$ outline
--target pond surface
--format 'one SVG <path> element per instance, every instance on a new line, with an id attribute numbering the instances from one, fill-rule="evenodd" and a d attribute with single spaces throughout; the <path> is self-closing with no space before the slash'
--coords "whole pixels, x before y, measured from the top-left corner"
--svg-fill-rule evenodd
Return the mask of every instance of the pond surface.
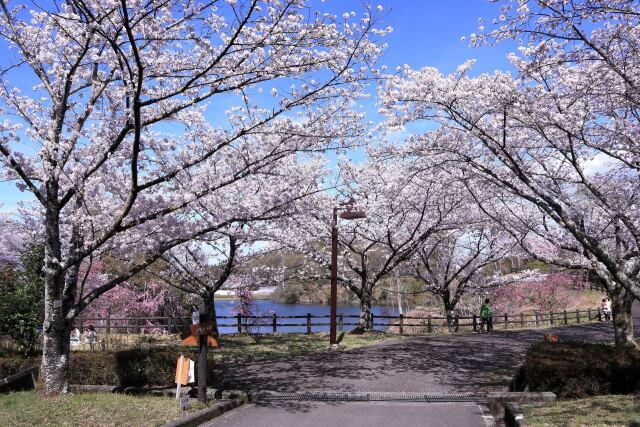
<path id="1" fill-rule="evenodd" d="M 322 323 L 327 325 L 312 326 L 312 332 L 329 332 L 329 325 L 330 305 L 285 304 L 269 300 L 255 300 L 257 316 L 270 316 L 274 313 L 278 316 L 305 316 L 309 313 L 313 316 L 327 316 L 323 318 L 312 318 L 311 323 Z M 238 304 L 238 300 L 216 300 L 215 305 L 220 334 L 237 332 L 237 326 L 236 319 L 224 318 L 224 316 L 235 316 L 234 306 Z M 293 319 L 278 319 L 277 332 L 306 332 L 306 318 L 295 318 Z M 272 318 L 264 318 L 250 330 L 257 333 L 272 333 Z M 396 308 L 382 306 L 372 306 L 373 315 L 399 315 Z M 338 306 L 337 310 L 338 316 L 359 315 L 359 306 Z M 355 326 L 346 323 L 358 323 L 358 317 L 343 317 L 344 331 L 352 330 Z M 387 319 L 376 318 L 374 323 L 380 323 L 385 325 L 374 326 L 378 331 L 386 328 Z M 302 326 L 279 326 L 285 324 L 299 324 Z"/>

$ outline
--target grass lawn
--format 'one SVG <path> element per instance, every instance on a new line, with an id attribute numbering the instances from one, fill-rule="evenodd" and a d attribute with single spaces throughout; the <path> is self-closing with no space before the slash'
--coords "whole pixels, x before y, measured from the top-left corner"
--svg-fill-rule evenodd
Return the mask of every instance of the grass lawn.
<path id="1" fill-rule="evenodd" d="M 573 400 L 562 400 L 549 404 L 534 404 L 522 405 L 527 425 L 532 427 L 555 426 L 577 427 L 582 426 L 615 426 L 626 427 L 632 425 L 640 425 L 640 399 L 630 395 L 605 395 L 588 398 Z"/>
<path id="2" fill-rule="evenodd" d="M 250 361 L 274 359 L 282 357 L 302 355 L 327 350 L 329 338 L 328 334 L 322 333 L 312 334 L 276 334 L 254 335 L 222 335 L 220 339 L 221 348 L 218 352 L 216 357 L 225 360 Z M 399 335 L 371 333 L 359 335 L 345 334 L 340 344 L 340 350 L 346 350 L 361 347 L 394 339 L 401 339 Z"/>
<path id="3" fill-rule="evenodd" d="M 32 391 L 0 394 L 0 426 L 140 426 L 153 426 L 160 425 L 189 413 L 179 409 L 178 403 L 175 399 L 162 397 L 136 396 L 108 393 L 90 393 L 72 394 L 49 398 L 41 397 Z M 188 411 L 204 408 L 202 406 L 192 405 Z"/>

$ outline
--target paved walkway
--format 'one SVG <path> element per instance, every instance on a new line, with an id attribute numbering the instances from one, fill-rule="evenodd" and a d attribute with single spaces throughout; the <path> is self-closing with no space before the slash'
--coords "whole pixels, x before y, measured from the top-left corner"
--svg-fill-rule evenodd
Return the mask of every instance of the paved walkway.
<path id="1" fill-rule="evenodd" d="M 527 348 L 533 343 L 540 341 L 544 332 L 552 332 L 558 335 L 560 340 L 609 341 L 613 339 L 613 329 L 609 323 L 591 323 L 574 326 L 531 330 L 497 331 L 487 335 L 471 334 L 413 337 L 342 352 L 329 352 L 275 361 L 235 364 L 222 367 L 227 389 L 270 390 L 281 392 L 321 391 L 334 392 L 412 392 L 454 394 L 459 393 L 483 394 L 503 389 L 522 362 Z M 402 403 L 373 403 L 265 402 L 245 406 L 213 420 L 208 426 L 360 426 L 368 427 L 398 425 L 406 426 L 484 426 L 483 412 L 478 405 L 469 403 L 434 404 Z M 640 307 L 634 307 L 636 328 L 640 328 Z"/>

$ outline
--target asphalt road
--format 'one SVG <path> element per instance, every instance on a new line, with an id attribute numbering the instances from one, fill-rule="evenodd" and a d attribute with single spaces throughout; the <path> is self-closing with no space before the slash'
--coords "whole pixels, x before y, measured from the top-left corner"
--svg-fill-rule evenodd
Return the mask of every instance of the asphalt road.
<path id="1" fill-rule="evenodd" d="M 220 367 L 224 374 L 226 388 L 250 391 L 269 390 L 280 392 L 412 392 L 446 394 L 468 393 L 482 395 L 488 392 L 502 390 L 522 362 L 527 349 L 532 343 L 540 341 L 544 332 L 552 332 L 558 335 L 560 340 L 597 341 L 609 341 L 613 339 L 613 330 L 610 323 L 601 322 L 574 326 L 531 330 L 497 331 L 487 335 L 471 334 L 413 337 L 342 352 L 329 352 L 275 361 L 236 364 Z M 205 426 L 261 427 L 290 426 L 374 427 L 381 426 L 486 426 L 482 408 L 474 403 L 438 403 L 358 402 L 327 403 L 317 402 L 263 402 L 244 406 L 215 419 Z M 640 326 L 640 306 L 636 305 L 634 311 L 636 331 Z"/>
<path id="2" fill-rule="evenodd" d="M 398 426 L 409 427 L 418 426 L 425 427 L 429 426 L 438 427 L 454 426 L 459 427 L 486 427 L 481 408 L 477 404 L 465 403 L 461 404 L 431 403 L 427 404 L 378 402 L 374 403 L 331 403 L 309 402 L 290 402 L 273 405 L 250 404 L 224 414 L 205 425 L 209 427 L 291 427 L 319 427 L 323 426 L 342 427 L 389 427 Z"/>

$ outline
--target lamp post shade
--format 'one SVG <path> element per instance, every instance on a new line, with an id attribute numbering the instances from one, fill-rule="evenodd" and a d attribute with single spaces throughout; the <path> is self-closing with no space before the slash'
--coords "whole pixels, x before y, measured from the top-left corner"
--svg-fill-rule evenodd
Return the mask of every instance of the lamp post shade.
<path id="1" fill-rule="evenodd" d="M 366 215 L 364 211 L 358 210 L 346 210 L 342 212 L 339 215 L 341 219 L 345 219 L 349 220 L 354 219 L 359 219 L 366 218 Z"/>

